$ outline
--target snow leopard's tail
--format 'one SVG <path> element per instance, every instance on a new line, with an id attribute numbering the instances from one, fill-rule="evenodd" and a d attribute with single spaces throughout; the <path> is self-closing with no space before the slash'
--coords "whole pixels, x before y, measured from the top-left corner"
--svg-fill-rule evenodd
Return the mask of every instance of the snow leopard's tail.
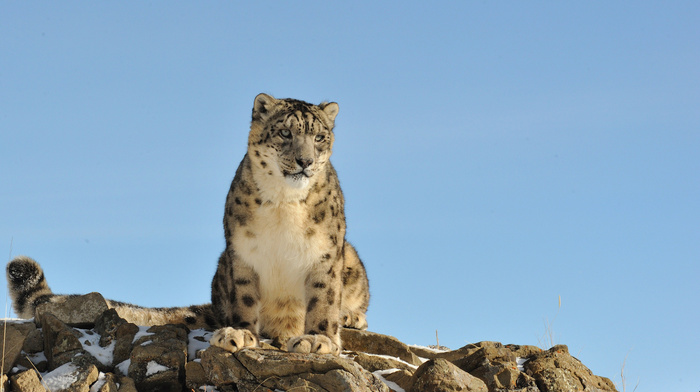
<path id="1" fill-rule="evenodd" d="M 41 266 L 34 260 L 25 256 L 18 256 L 8 263 L 6 270 L 9 291 L 14 310 L 18 317 L 27 319 L 35 316 L 35 309 L 40 305 L 47 302 L 62 302 L 67 297 L 73 297 L 77 295 L 64 295 L 54 294 L 48 285 Z M 161 308 L 147 308 L 117 301 L 106 300 L 108 307 L 116 310 L 119 316 L 132 323 L 143 326 L 171 324 L 186 324 L 190 329 L 203 328 L 208 328 L 212 329 L 218 326 L 210 304 L 196 305 L 185 307 Z"/>
<path id="2" fill-rule="evenodd" d="M 37 306 L 43 303 L 50 302 L 55 296 L 51 290 L 47 283 L 42 269 L 37 262 L 30 258 L 25 256 L 19 256 L 14 259 L 7 265 L 6 272 L 9 293 L 12 300 L 15 313 L 21 318 L 27 319 L 34 317 L 34 311 Z"/>

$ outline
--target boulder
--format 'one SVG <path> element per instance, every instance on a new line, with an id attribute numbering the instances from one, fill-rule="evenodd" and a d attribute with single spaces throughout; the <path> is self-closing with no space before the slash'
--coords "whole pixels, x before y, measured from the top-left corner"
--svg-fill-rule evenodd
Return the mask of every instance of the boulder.
<path id="1" fill-rule="evenodd" d="M 131 323 L 125 323 L 118 326 L 115 332 L 115 346 L 113 352 L 113 365 L 116 365 L 130 358 L 131 351 L 134 344 L 134 338 L 139 331 L 139 327 Z"/>
<path id="2" fill-rule="evenodd" d="M 270 389 L 291 390 L 344 391 L 390 391 L 387 387 L 375 376 L 350 359 L 328 355 L 289 353 L 276 350 L 250 349 L 241 350 L 233 354 L 216 347 L 211 347 L 201 353 L 202 366 L 207 374 L 208 383 L 219 387 L 235 384 L 240 390 L 242 385 L 256 385 Z"/>
<path id="3" fill-rule="evenodd" d="M 397 370 L 382 374 L 382 377 L 389 382 L 396 384 L 397 386 L 405 391 L 409 390 L 411 386 L 412 378 L 413 373 L 406 370 Z M 398 390 L 393 388 L 390 384 L 389 387 L 393 390 Z"/>
<path id="4" fill-rule="evenodd" d="M 11 377 L 11 381 L 12 391 L 17 392 L 45 392 L 46 390 L 40 381 L 36 371 L 32 370 L 27 370 Z"/>
<path id="5" fill-rule="evenodd" d="M 444 359 L 438 358 L 426 362 L 418 368 L 412 377 L 410 391 L 415 392 L 471 391 L 488 392 L 486 385 L 479 379 L 460 369 L 450 362 Z"/>
<path id="6" fill-rule="evenodd" d="M 524 364 L 525 371 L 535 380 L 540 392 L 563 392 L 568 391 L 601 392 L 616 391 L 614 384 L 608 378 L 596 376 L 577 359 L 573 357 L 569 354 L 568 347 L 564 345 L 557 345 L 546 351 L 541 353 Z"/>
<path id="7" fill-rule="evenodd" d="M 104 298 L 98 293 L 91 293 L 86 295 L 61 297 L 54 302 L 49 302 L 41 304 L 36 308 L 35 315 L 35 321 L 40 322 L 44 313 L 50 313 L 67 325 L 80 328 L 92 328 L 99 317 L 109 308 Z"/>
<path id="8" fill-rule="evenodd" d="M 418 366 L 422 363 L 418 357 L 414 354 L 408 346 L 392 336 L 384 335 L 364 330 L 360 330 L 344 328 L 341 332 L 341 337 L 344 350 L 391 356 L 392 357 L 397 357 L 406 362 L 413 365 Z"/>
<path id="9" fill-rule="evenodd" d="M 93 391 L 100 392 L 118 392 L 117 378 L 118 377 L 111 373 L 107 373 L 105 374 L 100 374 L 97 381 L 91 388 L 91 392 Z"/>
<path id="10" fill-rule="evenodd" d="M 138 390 L 180 391 L 185 381 L 185 365 L 187 358 L 188 329 L 180 325 L 153 326 L 146 331 L 151 335 L 141 337 L 135 342 L 130 355 L 130 363 L 128 369 L 128 376 L 134 379 L 136 386 Z"/>
<path id="11" fill-rule="evenodd" d="M 1 330 L 3 334 L 3 339 L 0 339 L 0 351 L 3 355 L 2 362 L 5 368 L 1 369 L 0 374 L 6 374 L 17 362 L 23 349 L 25 342 L 32 332 L 36 332 L 36 328 L 33 323 L 21 322 L 9 322 L 5 319 L 0 325 Z"/>
<path id="12" fill-rule="evenodd" d="M 51 313 L 42 313 L 41 322 L 44 340 L 45 353 L 48 363 L 50 369 L 54 369 L 66 363 L 70 362 L 72 358 L 78 354 L 84 354 L 82 347 L 77 335 L 77 331 L 75 331 L 60 320 Z"/>
<path id="13" fill-rule="evenodd" d="M 91 385 L 97 381 L 99 373 L 96 365 L 77 365 L 73 363 L 67 363 L 46 374 L 43 378 L 43 383 L 47 390 L 54 392 L 89 392 Z"/>
<path id="14" fill-rule="evenodd" d="M 400 360 L 385 356 L 371 354 L 367 354 L 362 352 L 354 352 L 349 355 L 353 358 L 353 360 L 365 369 L 371 372 L 374 372 L 379 370 L 396 369 L 406 370 L 412 372 L 417 368 Z"/>

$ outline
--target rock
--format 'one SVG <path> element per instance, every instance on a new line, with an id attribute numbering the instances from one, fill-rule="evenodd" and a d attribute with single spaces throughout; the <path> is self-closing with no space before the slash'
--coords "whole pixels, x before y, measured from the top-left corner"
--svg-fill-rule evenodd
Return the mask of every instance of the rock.
<path id="1" fill-rule="evenodd" d="M 480 347 L 467 356 L 463 358 L 453 361 L 456 366 L 474 376 L 482 380 L 486 384 L 490 391 L 499 390 L 510 390 L 520 387 L 527 387 L 527 385 L 518 385 L 519 378 L 522 384 L 526 380 L 519 377 L 521 373 L 518 369 L 515 355 L 511 350 L 496 342 L 481 342 L 471 346 Z"/>
<path id="2" fill-rule="evenodd" d="M 416 355 L 421 358 L 432 359 L 438 358 L 447 353 L 451 352 L 451 350 L 445 348 L 445 350 L 436 350 L 429 347 L 413 346 L 409 346 L 409 349 Z"/>
<path id="3" fill-rule="evenodd" d="M 81 328 L 92 328 L 97 320 L 108 308 L 107 303 L 100 293 L 91 293 L 80 296 L 71 296 L 63 297 L 57 302 L 49 302 L 39 305 L 36 309 L 35 321 L 40 321 L 45 313 L 50 313 L 66 324 L 70 326 Z"/>
<path id="4" fill-rule="evenodd" d="M 118 326 L 115 332 L 115 337 L 116 341 L 113 353 L 113 365 L 116 365 L 130 358 L 130 355 L 132 350 L 134 337 L 139 332 L 139 327 L 131 323 L 126 323 Z"/>
<path id="5" fill-rule="evenodd" d="M 77 365 L 73 363 L 66 363 L 43 376 L 43 383 L 47 390 L 54 392 L 89 392 L 91 385 L 97 381 L 99 373 L 97 367 L 91 364 L 84 366 Z"/>
<path id="6" fill-rule="evenodd" d="M 360 352 L 353 352 L 351 355 L 358 364 L 370 372 L 374 372 L 379 370 L 396 369 L 406 370 L 412 373 L 415 369 L 415 368 L 400 360 L 383 356 L 368 354 Z"/>
<path id="7" fill-rule="evenodd" d="M 43 332 L 44 340 L 45 353 L 50 369 L 54 369 L 66 363 L 70 362 L 71 358 L 82 351 L 82 346 L 75 331 L 69 327 L 51 313 L 42 313 L 41 323 Z"/>
<path id="8" fill-rule="evenodd" d="M 276 377 L 287 378 L 286 382 L 300 378 L 309 382 L 315 384 L 328 391 L 390 391 L 378 378 L 361 367 L 352 360 L 331 355 L 287 353 L 274 350 L 243 350 L 236 353 L 236 357 L 245 368 L 262 384 L 273 389 L 284 389 L 277 384 Z"/>
<path id="9" fill-rule="evenodd" d="M 388 381 L 396 384 L 405 391 L 409 390 L 411 386 L 412 377 L 412 373 L 406 370 L 398 370 L 393 372 L 382 375 L 382 377 Z"/>
<path id="10" fill-rule="evenodd" d="M 153 334 L 141 338 L 136 341 L 130 356 L 131 361 L 128 370 L 129 377 L 133 378 L 138 390 L 180 391 L 185 381 L 185 365 L 187 358 L 187 338 L 188 332 L 186 327 L 177 325 L 153 326 L 146 331 Z"/>
<path id="11" fill-rule="evenodd" d="M 522 358 L 530 358 L 543 352 L 541 348 L 535 346 L 527 345 L 518 345 L 511 344 L 504 346 L 508 349 L 517 357 Z"/>
<path id="12" fill-rule="evenodd" d="M 247 380 L 254 380 L 254 378 L 233 354 L 218 347 L 212 346 L 200 352 L 201 362 L 207 377 L 207 381 L 212 385 L 219 386 L 223 386 L 232 384 Z"/>
<path id="13" fill-rule="evenodd" d="M 42 331 L 39 329 L 34 328 L 34 330 L 29 333 L 24 343 L 23 347 L 23 351 L 30 354 L 38 353 L 44 351 L 44 343 Z M 36 325 L 31 323 L 30 325 Z"/>
<path id="14" fill-rule="evenodd" d="M 46 372 L 48 369 L 48 363 L 46 358 L 43 352 L 37 353 L 20 355 L 17 361 L 16 365 L 22 366 L 27 369 L 34 369 L 40 372 Z"/>
<path id="15" fill-rule="evenodd" d="M 101 347 L 108 347 L 116 338 L 118 328 L 122 325 L 127 323 L 127 321 L 119 316 L 115 309 L 107 309 L 101 316 L 96 319 L 94 329 L 101 337 L 99 343 Z"/>
<path id="16" fill-rule="evenodd" d="M 9 322 L 5 320 L 0 324 L 1 332 L 4 334 L 2 339 L 0 339 L 0 353 L 3 353 L 2 364 L 4 364 L 4 368 L 0 369 L 0 373 L 5 374 L 13 367 L 19 358 L 26 340 L 32 332 L 36 332 L 36 327 L 33 323 L 21 322 Z"/>
<path id="17" fill-rule="evenodd" d="M 447 360 L 438 358 L 426 362 L 417 369 L 412 378 L 410 392 L 431 392 L 454 391 L 472 391 L 487 392 L 488 390 L 484 382 L 479 379 L 460 369 Z"/>
<path id="18" fill-rule="evenodd" d="M 134 380 L 128 377 L 120 377 L 119 380 L 119 387 L 118 391 L 121 392 L 138 392 L 136 388 L 136 386 Z"/>
<path id="19" fill-rule="evenodd" d="M 97 367 L 94 365 L 87 365 L 89 366 L 84 366 L 79 369 L 76 375 L 76 380 L 67 388 L 62 391 L 64 392 L 90 392 L 90 386 L 97 381 L 99 374 Z"/>
<path id="20" fill-rule="evenodd" d="M 28 370 L 11 377 L 11 384 L 13 392 L 44 392 L 46 391 L 40 381 L 36 371 L 32 370 Z"/>
<path id="21" fill-rule="evenodd" d="M 232 354 L 217 347 L 210 347 L 201 353 L 201 362 L 210 384 L 220 387 L 235 384 L 240 390 L 242 385 L 257 385 L 272 389 L 291 390 L 348 391 L 390 391 L 387 387 L 376 377 L 351 360 L 331 355 L 288 353 L 276 350 L 246 349 Z"/>
<path id="22" fill-rule="evenodd" d="M 115 375 L 111 373 L 105 374 L 100 376 L 95 384 L 91 387 L 91 391 L 96 389 L 96 392 L 118 392 L 117 379 Z"/>
<path id="23" fill-rule="evenodd" d="M 418 366 L 422 363 L 418 357 L 414 354 L 408 346 L 394 337 L 371 332 L 353 329 L 343 328 L 341 332 L 341 336 L 344 350 L 392 356 L 397 357 L 406 362 L 413 365 Z"/>
<path id="24" fill-rule="evenodd" d="M 541 392 L 565 392 L 569 391 L 600 392 L 616 391 L 613 383 L 607 378 L 596 376 L 577 359 L 569 355 L 567 346 L 561 345 L 553 347 L 549 350 L 538 355 L 526 362 L 524 367 L 528 375 L 534 378 Z"/>
<path id="25" fill-rule="evenodd" d="M 204 368 L 200 362 L 190 361 L 185 364 L 186 386 L 189 389 L 197 390 L 198 388 L 207 384 L 207 375 L 204 370 Z"/>

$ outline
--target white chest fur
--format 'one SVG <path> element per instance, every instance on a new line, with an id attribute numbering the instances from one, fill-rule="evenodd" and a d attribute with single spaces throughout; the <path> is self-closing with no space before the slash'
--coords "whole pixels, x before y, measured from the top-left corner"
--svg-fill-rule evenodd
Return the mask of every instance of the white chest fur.
<path id="1" fill-rule="evenodd" d="M 304 298 L 304 283 L 309 270 L 321 257 L 324 251 L 314 238 L 307 236 L 308 214 L 306 206 L 301 202 L 259 206 L 246 226 L 234 234 L 233 244 L 240 259 L 256 271 L 260 279 L 260 288 L 263 302 L 283 298 Z"/>

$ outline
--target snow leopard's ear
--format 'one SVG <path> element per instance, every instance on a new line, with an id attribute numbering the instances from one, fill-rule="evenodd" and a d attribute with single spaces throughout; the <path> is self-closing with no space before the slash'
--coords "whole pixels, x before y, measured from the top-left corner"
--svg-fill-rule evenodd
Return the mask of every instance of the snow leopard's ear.
<path id="1" fill-rule="evenodd" d="M 272 111 L 272 109 L 278 101 L 278 100 L 271 96 L 263 93 L 261 93 L 255 97 L 252 116 L 254 120 L 259 120 L 263 121 L 268 118 Z"/>
<path id="2" fill-rule="evenodd" d="M 323 110 L 323 111 L 331 122 L 335 122 L 334 121 L 339 111 L 339 106 L 338 104 L 334 102 L 329 102 L 331 103 L 323 103 L 318 106 Z"/>

